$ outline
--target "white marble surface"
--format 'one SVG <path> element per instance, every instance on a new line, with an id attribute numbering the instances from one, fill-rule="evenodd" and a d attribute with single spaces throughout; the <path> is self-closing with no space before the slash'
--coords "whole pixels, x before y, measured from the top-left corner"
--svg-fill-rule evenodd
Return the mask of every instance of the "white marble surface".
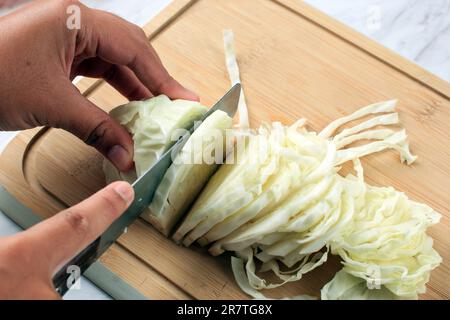
<path id="1" fill-rule="evenodd" d="M 450 0 L 311 0 L 306 0 L 308 3 L 411 60 L 440 77 L 450 82 Z M 168 4 L 172 0 L 153 0 L 149 1 L 137 0 L 81 0 L 87 5 L 115 13 L 130 21 L 142 26 Z M 86 280 L 83 280 L 82 290 L 70 292 L 66 298 L 71 299 L 107 299 L 107 296 Z M 17 233 L 20 229 L 0 212 L 0 236 Z M 15 134 L 11 133 L 0 132 L 0 153 Z M 11 8 L 0 8 L 0 16 L 11 11 Z"/>
<path id="2" fill-rule="evenodd" d="M 80 1 L 88 6 L 108 11 L 118 15 L 127 20 L 138 25 L 143 26 L 165 7 L 167 5 L 172 1 L 170 0 L 152 0 L 148 1 L 142 0 L 82 0 Z"/>
<path id="3" fill-rule="evenodd" d="M 373 39 L 419 65 L 450 83 L 450 0 L 318 0 L 306 0 L 306 2 Z"/>

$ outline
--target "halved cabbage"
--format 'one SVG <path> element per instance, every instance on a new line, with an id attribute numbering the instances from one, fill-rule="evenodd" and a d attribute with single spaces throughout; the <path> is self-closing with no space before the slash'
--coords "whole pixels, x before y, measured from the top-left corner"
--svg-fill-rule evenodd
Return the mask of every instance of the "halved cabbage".
<path id="1" fill-rule="evenodd" d="M 125 173 L 118 172 L 109 161 L 105 160 L 104 169 L 106 180 L 109 183 L 119 179 L 131 182 L 141 175 L 155 163 L 161 156 L 177 139 L 173 135 L 175 130 L 182 128 L 188 129 L 207 111 L 206 107 L 197 102 L 185 100 L 170 100 L 166 95 L 161 95 L 144 101 L 134 101 L 116 108 L 110 112 L 111 116 L 122 125 L 132 134 L 134 145 L 134 154 L 135 170 L 136 176 L 133 172 Z"/>

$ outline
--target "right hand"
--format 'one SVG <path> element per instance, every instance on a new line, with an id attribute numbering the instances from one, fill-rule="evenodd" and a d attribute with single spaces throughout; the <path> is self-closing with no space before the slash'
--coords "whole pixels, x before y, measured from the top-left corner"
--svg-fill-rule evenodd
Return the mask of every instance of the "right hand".
<path id="1" fill-rule="evenodd" d="M 134 190 L 127 182 L 115 182 L 78 204 L 65 210 L 21 233 L 5 238 L 0 238 L 0 300 L 7 299 L 61 299 L 53 286 L 52 279 L 57 271 L 104 232 L 110 224 L 118 218 L 130 204 L 134 197 Z"/>

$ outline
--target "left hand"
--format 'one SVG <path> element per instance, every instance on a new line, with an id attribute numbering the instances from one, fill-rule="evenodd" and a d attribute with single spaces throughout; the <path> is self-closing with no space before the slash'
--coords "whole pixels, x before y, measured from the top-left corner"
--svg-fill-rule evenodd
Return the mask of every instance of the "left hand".
<path id="1" fill-rule="evenodd" d="M 157 54 L 150 44 L 142 29 L 110 13 L 91 9 L 74 0 L 35 0 L 16 11 L 0 19 L 0 130 L 19 130 L 43 125 L 65 129 L 99 150 L 121 171 L 127 171 L 133 167 L 133 144 L 129 133 L 106 113 L 80 94 L 70 81 L 78 75 L 103 78 L 130 100 L 139 100 L 148 98 L 154 95 L 165 94 L 173 99 L 179 98 L 193 100 L 198 100 L 198 96 L 185 88 L 172 78 L 162 64 Z M 69 6 L 74 6 L 80 9 L 80 29 L 68 29 L 67 24 Z"/>

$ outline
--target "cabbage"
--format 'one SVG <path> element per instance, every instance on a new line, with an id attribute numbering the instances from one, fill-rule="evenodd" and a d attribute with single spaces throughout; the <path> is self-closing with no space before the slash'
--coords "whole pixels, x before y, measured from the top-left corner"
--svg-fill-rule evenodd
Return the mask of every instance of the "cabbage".
<path id="1" fill-rule="evenodd" d="M 276 123 L 262 126 L 259 130 L 244 137 L 244 148 L 237 151 L 241 161 L 224 164 L 208 182 L 174 235 L 174 239 L 188 246 L 197 241 L 204 246 L 209 244 L 211 254 L 216 255 L 233 250 L 238 258 L 233 258 L 233 269 L 238 283 L 244 291 L 256 298 L 262 298 L 257 290 L 275 288 L 287 282 L 299 280 L 304 274 L 325 263 L 329 251 L 342 257 L 344 265 L 343 273 L 352 285 L 348 292 L 333 298 L 413 298 L 423 291 L 430 273 L 441 261 L 425 233 L 426 228 L 438 221 L 438 215 L 431 208 L 408 200 L 403 194 L 391 188 L 382 189 L 369 186 L 364 181 L 360 157 L 387 149 L 399 150 L 402 160 L 410 164 L 417 158 L 410 153 L 405 130 L 372 129 L 381 125 L 386 126 L 398 123 L 399 118 L 394 109 L 396 101 L 388 101 L 363 108 L 348 116 L 335 121 L 319 134 L 303 129 L 304 119 L 288 127 Z M 389 226 L 385 231 L 382 220 L 369 217 L 365 210 L 373 210 L 377 206 L 386 206 L 389 201 L 401 201 L 390 208 L 390 218 L 399 215 L 399 225 L 392 229 L 392 242 L 389 238 Z M 350 160 L 354 162 L 356 176 L 341 177 L 338 173 L 341 164 Z M 347 121 L 353 121 L 373 113 L 374 117 L 342 130 L 332 136 Z M 271 284 L 256 273 L 272 271 L 281 281 Z M 360 247 L 354 237 L 364 234 L 373 242 Z M 365 284 L 379 280 L 383 290 L 375 292 Z M 341 284 L 343 276 L 339 274 L 333 282 L 333 288 Z M 403 241 L 399 238 L 403 227 L 410 233 Z M 358 215 L 369 220 L 367 224 L 355 222 Z M 354 147 L 347 147 L 359 140 L 366 140 L 365 144 Z M 385 252 L 378 246 L 391 244 Z M 380 274 L 368 272 L 379 269 Z M 391 261 L 385 260 L 389 252 Z M 379 112 L 388 114 L 376 116 Z M 368 250 L 373 244 L 373 252 Z M 394 221 L 387 219 L 387 224 Z"/>
<path id="2" fill-rule="evenodd" d="M 239 68 L 236 57 L 234 45 L 234 35 L 233 30 L 227 29 L 223 31 L 223 36 L 225 56 L 225 61 L 231 84 L 233 86 L 238 83 L 241 83 Z M 238 109 L 239 119 L 238 128 L 245 129 L 249 128 L 249 122 L 248 111 L 246 103 L 243 89 L 241 87 L 240 97 L 238 105 Z"/>
<path id="3" fill-rule="evenodd" d="M 324 300 L 388 300 L 411 299 L 418 298 L 415 296 L 410 296 L 400 297 L 394 294 L 383 286 L 377 287 L 379 288 L 373 287 L 369 288 L 365 280 L 361 278 L 355 277 L 342 270 L 335 274 L 333 279 L 324 286 L 321 291 L 321 299 Z"/>
<path id="4" fill-rule="evenodd" d="M 279 153 L 278 149 L 280 141 L 283 139 L 282 133 L 271 134 L 266 130 L 261 130 L 259 135 L 250 135 L 245 137 L 242 141 L 243 147 L 236 156 L 236 160 L 233 164 L 228 164 L 229 160 L 222 166 L 207 185 L 199 198 L 196 202 L 184 221 L 174 235 L 175 241 L 179 241 L 189 232 L 184 240 L 184 244 L 188 245 L 202 236 L 216 224 L 222 221 L 229 215 L 246 206 L 254 199 L 263 192 L 263 186 L 275 173 L 278 167 Z"/>
<path id="5" fill-rule="evenodd" d="M 340 127 L 345 124 L 372 114 L 394 112 L 395 110 L 396 100 L 389 100 L 389 101 L 372 104 L 365 107 L 359 109 L 355 112 L 349 115 L 340 118 L 335 120 L 325 127 L 318 135 L 324 138 L 330 138 L 335 131 Z"/>
<path id="6" fill-rule="evenodd" d="M 136 171 L 134 169 L 127 172 L 122 172 L 118 170 L 117 169 L 109 160 L 105 159 L 104 159 L 102 167 L 105 177 L 106 184 L 109 184 L 115 181 L 120 181 L 118 180 L 126 181 L 131 184 L 137 179 Z"/>
<path id="7" fill-rule="evenodd" d="M 327 149 L 329 145 L 325 141 L 322 146 L 316 144 L 317 136 L 308 134 L 304 139 L 302 133 L 298 132 L 298 125 L 286 128 L 274 122 L 271 127 L 265 126 L 261 127 L 258 133 L 246 137 L 244 147 L 237 157 L 239 161 L 232 164 L 224 164 L 209 182 L 174 236 L 175 241 L 180 241 L 185 236 L 183 244 L 188 245 L 200 238 L 200 242 L 204 245 L 212 241 L 225 237 L 250 220 L 265 216 L 271 209 L 277 207 L 292 191 L 316 176 L 325 169 L 323 162 L 331 164 L 330 155 L 334 151 Z M 311 156 L 306 153 L 299 157 L 295 150 L 303 150 L 312 144 L 321 151 Z M 221 252 L 216 246 L 211 249 L 212 254 L 217 254 Z"/>
<path id="8" fill-rule="evenodd" d="M 177 139 L 173 136 L 177 129 L 183 128 L 189 129 L 208 109 L 197 102 L 179 99 L 171 101 L 166 95 L 161 95 L 145 101 L 134 101 L 113 109 L 110 113 L 113 118 L 125 127 L 132 134 L 134 145 L 134 159 L 136 172 L 136 176 L 139 177 L 155 163 L 161 156 Z M 108 183 L 116 180 L 125 180 L 131 182 L 136 179 L 134 172 L 125 173 L 119 172 L 105 159 L 104 168 L 105 175 Z"/>
<path id="9" fill-rule="evenodd" d="M 188 140 L 167 171 L 156 191 L 151 205 L 149 206 L 150 212 L 142 217 L 147 220 L 160 231 L 167 236 L 174 225 L 185 212 L 198 194 L 224 157 L 224 153 L 227 149 L 225 143 L 225 130 L 232 127 L 232 120 L 225 112 L 218 110 L 205 119 Z M 215 154 L 214 152 L 223 150 L 223 154 Z"/>
<path id="10" fill-rule="evenodd" d="M 376 283 L 383 286 L 394 294 L 401 297 L 411 297 L 425 292 L 425 285 L 429 278 L 430 271 L 437 267 L 442 260 L 438 253 L 432 248 L 432 239 L 425 234 L 428 227 L 437 223 L 441 216 L 428 206 L 410 200 L 402 193 L 390 187 L 375 187 L 366 185 L 366 192 L 364 196 L 364 204 L 358 207 L 351 222 L 331 242 L 332 253 L 337 254 L 343 259 L 344 266 L 343 270 L 349 274 L 363 279 L 369 283 Z"/>
<path id="11" fill-rule="evenodd" d="M 239 104 L 239 127 L 232 134 L 236 144 L 216 172 L 217 163 L 203 162 L 203 152 L 198 152 L 195 146 L 200 145 L 211 151 L 217 143 L 222 144 L 228 142 L 209 133 L 215 128 L 222 132 L 231 126 L 231 120 L 218 111 L 209 117 L 194 133 L 165 175 L 155 194 L 154 200 L 144 217 L 167 236 L 178 225 L 172 236 L 176 242 L 189 246 L 194 243 L 209 247 L 210 254 L 218 255 L 226 251 L 234 252 L 231 262 L 236 281 L 243 291 L 257 299 L 266 298 L 258 290 L 276 288 L 288 282 L 300 280 L 304 274 L 325 263 L 330 253 L 340 256 L 344 267 L 321 291 L 321 299 L 415 299 L 424 291 L 431 271 L 441 263 L 442 259 L 432 246 L 432 240 L 426 233 L 427 229 L 439 221 L 440 215 L 427 206 L 410 200 L 406 195 L 390 187 L 374 187 L 365 183 L 360 158 L 392 148 L 399 153 L 401 162 L 412 164 L 417 158 L 410 150 L 405 129 L 397 131 L 387 127 L 400 123 L 395 100 L 371 104 L 332 122 L 318 133 L 305 129 L 305 119 L 300 119 L 288 127 L 280 123 L 264 124 L 257 130 L 249 130 L 248 112 L 242 92 Z M 135 158 L 142 170 L 153 163 L 170 144 L 166 138 L 177 128 L 190 122 L 160 110 L 154 113 L 161 103 L 172 104 L 162 98 L 151 107 L 144 107 L 145 103 L 133 103 L 113 111 L 113 116 L 129 129 L 137 146 Z M 234 48 L 232 31 L 226 29 L 224 36 L 226 63 L 231 83 L 241 82 Z M 356 175 L 350 174 L 345 177 L 339 174 L 341 165 L 352 160 Z M 270 271 L 277 280 L 271 283 L 261 276 Z M 114 178 L 133 179 L 132 175 L 116 173 Z M 300 296 L 295 298 L 307 299 L 311 297 Z M 143 122 L 144 117 L 153 116 Z"/>

